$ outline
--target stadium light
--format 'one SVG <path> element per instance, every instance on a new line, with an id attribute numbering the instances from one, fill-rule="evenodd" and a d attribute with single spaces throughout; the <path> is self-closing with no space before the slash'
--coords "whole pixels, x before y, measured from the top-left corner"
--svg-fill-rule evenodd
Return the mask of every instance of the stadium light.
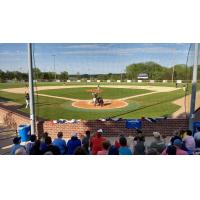
<path id="1" fill-rule="evenodd" d="M 52 55 L 53 57 L 53 64 L 54 70 L 53 68 L 55 75 L 55 82 L 56 80 L 56 76 L 55 63 L 55 59 L 56 55 Z"/>

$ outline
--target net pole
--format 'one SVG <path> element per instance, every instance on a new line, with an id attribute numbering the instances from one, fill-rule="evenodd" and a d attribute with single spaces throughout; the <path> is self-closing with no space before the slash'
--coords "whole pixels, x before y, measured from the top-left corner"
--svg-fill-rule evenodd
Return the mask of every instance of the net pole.
<path id="1" fill-rule="evenodd" d="M 29 88 L 30 104 L 30 115 L 31 129 L 31 133 L 32 135 L 36 133 L 35 122 L 35 111 L 34 102 L 35 104 L 34 97 L 34 93 L 33 76 L 33 66 L 32 49 L 32 45 L 30 42 L 28 45 L 28 59 L 29 75 Z"/>
<path id="2" fill-rule="evenodd" d="M 191 102 L 190 107 L 190 111 L 189 124 L 189 128 L 192 132 L 193 128 L 193 123 L 195 116 L 195 108 L 196 96 L 196 92 L 197 76 L 198 60 L 198 52 L 199 44 L 197 43 L 195 44 L 194 61 L 193 72 L 192 85 Z"/>

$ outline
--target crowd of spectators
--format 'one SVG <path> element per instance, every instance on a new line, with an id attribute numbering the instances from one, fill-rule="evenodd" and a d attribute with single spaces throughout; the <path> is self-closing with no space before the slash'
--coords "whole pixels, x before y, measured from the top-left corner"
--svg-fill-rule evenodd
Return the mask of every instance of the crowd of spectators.
<path id="1" fill-rule="evenodd" d="M 132 141 L 128 143 L 127 139 L 124 135 L 120 135 L 113 143 L 107 138 L 103 136 L 103 130 L 99 129 L 95 134 L 91 135 L 90 131 L 86 131 L 85 136 L 78 138 L 77 133 L 72 133 L 70 139 L 68 140 L 63 139 L 63 132 L 57 132 L 57 138 L 52 141 L 52 139 L 47 132 L 43 133 L 39 138 L 35 135 L 30 135 L 30 141 L 26 142 L 26 144 L 22 145 L 20 136 L 13 139 L 13 145 L 11 149 L 11 154 L 14 155 L 200 155 L 200 128 L 198 128 L 196 133 L 193 134 L 190 130 L 184 130 L 176 131 L 170 139 L 171 140 L 166 141 L 166 138 L 162 136 L 159 132 L 152 132 L 153 141 L 148 145 L 146 143 L 145 139 L 146 139 L 141 130 L 137 130 L 137 133 Z"/>

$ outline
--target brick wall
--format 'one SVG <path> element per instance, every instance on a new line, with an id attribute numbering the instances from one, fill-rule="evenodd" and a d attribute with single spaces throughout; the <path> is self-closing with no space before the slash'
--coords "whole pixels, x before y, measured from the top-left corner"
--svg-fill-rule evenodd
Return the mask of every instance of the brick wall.
<path id="1" fill-rule="evenodd" d="M 17 127 L 21 124 L 29 124 L 30 122 L 29 118 L 25 116 L 20 114 L 4 108 L 0 106 L 0 123 L 7 125 L 8 127 L 13 129 L 17 129 Z"/>
<path id="2" fill-rule="evenodd" d="M 105 122 L 93 120 L 89 121 L 82 121 L 77 123 L 69 124 L 55 124 L 51 121 L 41 121 L 37 123 L 38 135 L 45 131 L 49 133 L 52 138 L 56 137 L 57 132 L 62 131 L 65 138 L 69 138 L 72 132 L 78 132 L 79 136 L 83 134 L 87 130 L 94 132 L 100 128 L 104 130 L 107 136 L 119 136 L 119 134 L 131 135 L 135 134 L 135 130 L 125 128 L 125 119 L 117 122 L 109 121 Z M 142 130 L 146 136 L 151 136 L 153 131 L 158 131 L 164 135 L 171 135 L 175 130 L 180 129 L 188 129 L 188 119 L 163 119 L 155 123 L 152 123 L 146 120 L 142 120 Z M 12 128 L 16 129 L 18 125 L 23 124 L 29 124 L 30 122 L 28 117 L 24 115 L 11 111 L 0 106 L 0 123 L 7 125 Z M 200 109 L 196 111 L 196 121 L 200 121 Z"/>
<path id="3" fill-rule="evenodd" d="M 72 132 L 76 132 L 79 136 L 83 135 L 86 130 L 91 130 L 89 131 L 94 132 L 100 128 L 104 130 L 106 136 L 119 136 L 120 134 L 124 134 L 128 136 L 136 133 L 135 130 L 131 129 L 127 129 L 125 126 L 125 120 L 117 121 L 119 122 L 107 121 L 108 122 L 96 121 L 93 120 L 89 121 L 82 121 L 77 123 L 71 124 L 55 124 L 51 121 L 46 121 L 38 123 L 39 131 L 40 132 L 44 132 L 44 131 L 48 132 L 51 137 L 55 139 L 57 132 L 62 131 L 64 135 L 64 138 L 69 138 Z M 153 131 L 158 131 L 164 135 L 171 135 L 175 130 L 180 129 L 187 129 L 188 127 L 188 120 L 186 119 L 163 119 L 155 123 L 152 123 L 146 120 L 142 120 L 142 129 L 143 133 L 147 136 L 151 136 Z"/>

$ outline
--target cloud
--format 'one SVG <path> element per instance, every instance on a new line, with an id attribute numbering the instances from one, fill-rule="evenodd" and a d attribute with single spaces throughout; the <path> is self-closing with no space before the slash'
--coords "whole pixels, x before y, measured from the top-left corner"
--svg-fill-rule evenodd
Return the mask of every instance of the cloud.
<path id="1" fill-rule="evenodd" d="M 25 56 L 27 53 L 24 51 L 17 50 L 13 51 L 6 50 L 2 50 L 1 52 L 0 50 L 0 56 Z"/>
<path id="2" fill-rule="evenodd" d="M 185 48 L 178 49 L 178 48 L 167 47 L 157 46 L 150 45 L 146 47 L 140 46 L 142 47 L 120 47 L 120 46 L 115 48 L 103 47 L 90 45 L 88 49 L 85 45 L 85 47 L 78 48 L 78 46 L 77 45 L 76 50 L 71 50 L 71 49 L 60 52 L 61 54 L 66 55 L 86 56 L 130 56 L 132 55 L 141 53 L 146 54 L 186 54 L 188 50 Z"/>

